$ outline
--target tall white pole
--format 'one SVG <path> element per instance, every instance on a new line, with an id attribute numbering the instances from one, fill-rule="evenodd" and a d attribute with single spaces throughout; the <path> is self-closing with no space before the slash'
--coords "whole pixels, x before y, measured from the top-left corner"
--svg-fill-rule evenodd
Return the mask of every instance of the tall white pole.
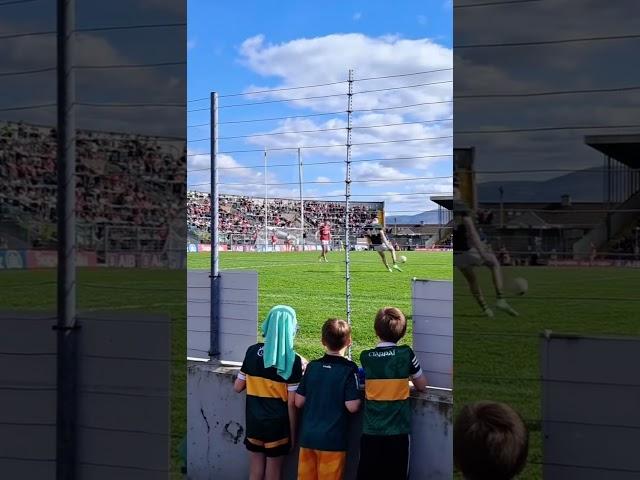
<path id="1" fill-rule="evenodd" d="M 301 153 L 301 149 L 298 147 L 298 154 L 299 176 L 299 181 L 300 203 L 300 211 L 301 233 L 301 238 L 302 252 L 305 248 L 304 229 L 304 205 L 303 182 L 303 166 Z"/>
<path id="2" fill-rule="evenodd" d="M 348 76 L 348 97 L 347 120 L 346 166 L 345 185 L 345 284 L 346 310 L 347 322 L 351 326 L 351 300 L 350 277 L 350 238 L 349 205 L 351 193 L 351 167 L 352 117 L 353 77 L 353 70 L 350 69 Z M 351 360 L 351 346 L 349 345 L 348 356 Z"/>
<path id="3" fill-rule="evenodd" d="M 264 183 L 265 187 L 264 202 L 265 213 L 264 222 L 265 244 L 265 252 L 267 251 L 268 241 L 268 196 L 267 173 L 267 151 L 265 148 L 264 153 Z"/>

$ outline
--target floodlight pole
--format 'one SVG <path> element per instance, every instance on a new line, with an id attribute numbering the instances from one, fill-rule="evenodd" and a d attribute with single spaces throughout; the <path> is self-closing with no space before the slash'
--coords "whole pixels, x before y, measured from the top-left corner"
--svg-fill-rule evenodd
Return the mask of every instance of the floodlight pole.
<path id="1" fill-rule="evenodd" d="M 57 192 L 58 261 L 57 274 L 57 322 L 54 328 L 57 334 L 57 390 L 56 423 L 56 479 L 61 480 L 74 480 L 77 476 L 77 387 L 78 331 L 76 307 L 76 149 L 74 104 L 75 100 L 75 79 L 73 67 L 73 50 L 75 38 L 75 0 L 57 0 Z"/>
<path id="2" fill-rule="evenodd" d="M 349 212 L 351 189 L 351 159 L 352 137 L 352 108 L 353 86 L 353 70 L 350 69 L 348 75 L 348 96 L 347 119 L 346 165 L 345 184 L 345 285 L 346 315 L 348 324 L 351 325 L 351 299 L 350 276 L 350 229 Z M 351 358 L 351 346 L 349 346 L 348 353 L 349 360 Z"/>
<path id="3" fill-rule="evenodd" d="M 298 154 L 299 178 L 300 205 L 300 213 L 301 231 L 302 237 L 301 235 L 302 252 L 305 248 L 304 227 L 304 205 L 303 182 L 303 166 L 301 152 L 301 148 L 298 148 L 297 152 Z"/>
<path id="4" fill-rule="evenodd" d="M 219 193 L 218 170 L 218 92 L 211 92 L 210 118 L 210 143 L 211 170 L 210 172 L 211 194 L 211 282 L 210 286 L 211 290 L 211 320 L 210 357 L 218 358 L 220 354 L 219 345 L 220 307 L 220 284 L 219 261 Z"/>
<path id="5" fill-rule="evenodd" d="M 265 211 L 264 218 L 265 245 L 265 252 L 267 252 L 268 246 L 268 191 L 267 176 L 268 172 L 267 167 L 267 151 L 265 147 L 264 152 L 264 187 L 265 185 L 264 202 Z"/>

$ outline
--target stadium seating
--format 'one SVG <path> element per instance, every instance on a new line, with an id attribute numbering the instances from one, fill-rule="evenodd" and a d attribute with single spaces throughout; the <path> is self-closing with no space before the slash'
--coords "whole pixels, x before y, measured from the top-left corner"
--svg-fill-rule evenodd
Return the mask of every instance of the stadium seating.
<path id="1" fill-rule="evenodd" d="M 83 249 L 115 251 L 124 250 L 160 250 L 163 234 L 157 230 L 165 228 L 166 218 L 170 218 L 184 192 L 185 178 L 185 152 L 180 149 L 180 142 L 125 134 L 96 132 L 79 130 L 77 144 L 77 218 L 79 247 Z M 10 187 L 0 191 L 0 205 L 11 218 L 18 218 L 20 223 L 16 228 L 28 233 L 31 246 L 37 248 L 55 247 L 56 217 L 56 133 L 54 128 L 10 122 L 0 122 L 0 177 L 10 181 L 3 182 Z M 221 242 L 254 243 L 264 230 L 265 212 L 264 199 L 223 194 L 220 198 L 220 224 Z M 345 204 L 338 202 L 309 200 L 304 202 L 305 233 L 311 242 L 320 222 L 325 220 L 331 222 L 334 236 L 343 235 L 345 222 Z M 210 239 L 210 197 L 208 193 L 187 192 L 187 222 L 189 232 L 205 242 Z M 298 200 L 268 199 L 268 226 L 300 234 L 300 204 Z M 350 226 L 355 235 L 360 235 L 364 226 L 371 222 L 383 208 L 383 203 L 352 202 L 350 210 Z"/>
<path id="2" fill-rule="evenodd" d="M 138 230 L 135 235 L 136 247 L 156 249 L 160 246 L 151 244 L 172 214 L 184 193 L 186 158 L 180 142 L 125 134 L 96 132 L 80 130 L 76 146 L 77 166 L 76 186 L 78 238 L 80 248 L 95 249 L 104 245 L 108 227 L 109 240 L 112 249 L 131 247 L 132 229 Z M 35 248 L 47 248 L 55 245 L 56 199 L 56 132 L 53 128 L 0 121 L 0 176 L 9 187 L 0 191 L 0 206 L 14 218 L 18 218 L 23 229 L 29 233 L 30 243 Z M 138 175 L 131 175 L 136 166 Z"/>
<path id="3" fill-rule="evenodd" d="M 265 223 L 264 199 L 244 196 L 228 195 L 221 195 L 219 199 L 219 213 L 220 233 L 226 238 L 221 241 L 232 241 L 236 243 L 254 243 L 258 235 L 263 231 Z M 313 200 L 306 200 L 304 204 L 304 212 L 305 232 L 309 238 L 313 237 L 315 231 L 322 221 L 329 221 L 333 226 L 333 235 L 337 236 L 344 232 L 345 222 L 345 208 L 343 203 Z M 300 231 L 300 200 L 280 199 L 267 199 L 269 228 L 282 229 L 286 231 Z M 200 238 L 206 239 L 210 234 L 210 217 L 211 199 L 208 193 L 191 191 L 187 194 L 188 224 L 191 232 L 197 232 Z M 365 226 L 378 216 L 378 212 L 383 208 L 382 203 L 370 203 L 358 202 L 350 205 L 350 229 L 357 235 L 361 233 Z"/>

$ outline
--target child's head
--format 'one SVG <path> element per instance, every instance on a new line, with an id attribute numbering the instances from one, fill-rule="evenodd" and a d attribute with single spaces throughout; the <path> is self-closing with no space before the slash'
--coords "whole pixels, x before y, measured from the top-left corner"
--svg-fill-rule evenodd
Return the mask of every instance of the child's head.
<path id="1" fill-rule="evenodd" d="M 398 308 L 392 307 L 385 307 L 378 311 L 375 318 L 374 327 L 376 334 L 381 341 L 397 343 L 406 333 L 406 320 L 404 315 Z"/>
<path id="2" fill-rule="evenodd" d="M 528 431 L 520 415 L 509 406 L 501 403 L 491 402 L 479 402 L 473 404 L 465 405 L 460 412 L 455 422 L 453 435 L 454 453 L 454 459 L 456 466 L 467 480 L 510 480 L 520 473 L 525 466 L 528 452 Z"/>
<path id="3" fill-rule="evenodd" d="M 322 331 L 322 343 L 329 351 L 338 352 L 349 346 L 351 342 L 351 327 L 345 320 L 339 319 L 329 319 L 323 324 Z"/>
<path id="4" fill-rule="evenodd" d="M 262 326 L 262 331 L 264 338 L 263 360 L 265 368 L 276 367 L 278 375 L 285 380 L 289 379 L 292 373 L 296 356 L 294 348 L 294 340 L 297 328 L 297 322 L 295 310 L 289 306 L 283 305 L 277 305 L 272 308 L 268 314 L 266 319 Z"/>
<path id="5" fill-rule="evenodd" d="M 271 309 L 262 325 L 262 333 L 265 341 L 269 341 L 281 339 L 287 336 L 292 337 L 287 341 L 292 344 L 297 331 L 298 326 L 296 312 L 292 307 L 284 305 L 276 305 Z M 285 335 L 281 334 L 286 331 Z"/>

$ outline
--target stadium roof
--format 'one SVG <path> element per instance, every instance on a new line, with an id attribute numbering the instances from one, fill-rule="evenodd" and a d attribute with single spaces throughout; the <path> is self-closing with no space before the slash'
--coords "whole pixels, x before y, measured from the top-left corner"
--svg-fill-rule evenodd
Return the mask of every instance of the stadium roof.
<path id="1" fill-rule="evenodd" d="M 528 225 L 540 228 L 592 228 L 606 218 L 606 206 L 599 202 L 592 202 L 574 203 L 568 207 L 554 202 L 540 202 L 536 203 L 516 202 L 508 202 L 503 205 L 505 213 L 505 224 L 511 228 L 523 228 Z M 500 207 L 499 202 L 481 203 L 481 208 L 492 210 L 497 213 Z M 499 224 L 499 216 L 494 214 L 493 224 Z"/>
<path id="2" fill-rule="evenodd" d="M 640 168 L 640 134 L 623 134 L 619 135 L 599 135 L 585 136 L 585 144 L 618 161 L 632 168 Z"/>
<path id="3" fill-rule="evenodd" d="M 439 205 L 447 209 L 448 210 L 453 210 L 453 196 L 432 196 L 431 195 L 430 200 Z"/>
<path id="4" fill-rule="evenodd" d="M 550 225 L 537 215 L 536 212 L 530 211 L 513 217 L 508 220 L 505 225 L 506 228 L 550 228 Z"/>
<path id="5" fill-rule="evenodd" d="M 441 227 L 439 224 L 431 225 L 423 224 L 425 225 L 406 224 L 390 226 L 391 232 L 394 236 L 396 233 L 395 232 L 397 226 L 398 230 L 398 235 L 404 234 L 402 229 L 406 228 L 408 233 L 409 229 L 413 235 L 422 235 L 429 234 L 431 235 L 436 234 L 443 228 L 448 228 L 447 225 Z"/>
<path id="6" fill-rule="evenodd" d="M 403 226 L 401 227 L 393 228 L 393 235 L 415 236 L 417 236 L 421 235 L 421 232 L 418 232 L 414 229 L 410 227 Z"/>

